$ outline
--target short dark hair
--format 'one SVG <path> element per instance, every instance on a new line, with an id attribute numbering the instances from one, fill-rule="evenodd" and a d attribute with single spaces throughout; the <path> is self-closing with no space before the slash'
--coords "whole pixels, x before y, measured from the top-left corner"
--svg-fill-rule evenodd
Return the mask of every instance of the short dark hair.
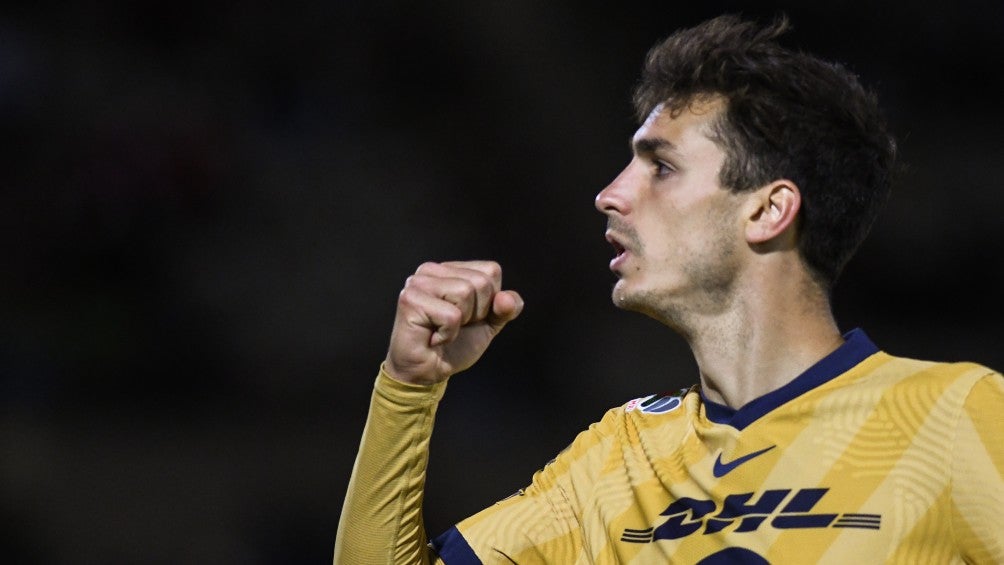
<path id="1" fill-rule="evenodd" d="M 865 237 L 889 194 L 897 149 L 875 97 L 843 66 L 779 46 L 776 39 L 791 28 L 788 19 L 783 15 L 764 26 L 728 14 L 676 32 L 650 50 L 633 101 L 641 122 L 660 104 L 675 113 L 708 96 L 722 96 L 728 105 L 714 125 L 714 138 L 726 155 L 720 178 L 721 185 L 735 191 L 751 190 L 778 179 L 789 179 L 797 185 L 804 196 L 799 220 L 799 251 L 814 277 L 828 290 Z"/>

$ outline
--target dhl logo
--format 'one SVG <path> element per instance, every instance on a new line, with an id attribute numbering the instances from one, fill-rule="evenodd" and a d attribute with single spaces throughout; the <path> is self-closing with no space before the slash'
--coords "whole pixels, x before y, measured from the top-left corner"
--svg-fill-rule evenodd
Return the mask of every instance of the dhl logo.
<path id="1" fill-rule="evenodd" d="M 625 529 L 620 541 L 636 543 L 649 543 L 654 541 L 680 539 L 699 532 L 703 535 L 713 534 L 734 527 L 733 531 L 738 533 L 755 531 L 766 523 L 771 527 L 780 529 L 827 528 L 851 528 L 880 529 L 881 515 L 875 514 L 841 513 L 812 513 L 811 511 L 829 490 L 828 488 L 811 488 L 794 491 L 790 489 L 765 490 L 755 502 L 750 502 L 755 493 L 729 494 L 720 505 L 714 501 L 685 497 L 673 501 L 660 515 L 668 518 L 660 525 L 645 529 Z"/>

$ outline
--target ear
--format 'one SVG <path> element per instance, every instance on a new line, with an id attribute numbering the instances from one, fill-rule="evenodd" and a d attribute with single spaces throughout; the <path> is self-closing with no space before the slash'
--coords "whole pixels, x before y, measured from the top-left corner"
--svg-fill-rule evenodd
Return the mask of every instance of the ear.
<path id="1" fill-rule="evenodd" d="M 755 191 L 752 196 L 745 232 L 747 242 L 753 245 L 765 244 L 787 232 L 794 243 L 796 220 L 801 204 L 801 196 L 798 188 L 792 181 L 781 179 L 768 184 Z"/>

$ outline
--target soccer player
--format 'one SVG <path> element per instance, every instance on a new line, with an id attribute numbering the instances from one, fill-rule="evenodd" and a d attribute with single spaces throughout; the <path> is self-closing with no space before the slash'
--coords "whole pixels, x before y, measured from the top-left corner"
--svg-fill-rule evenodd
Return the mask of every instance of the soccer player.
<path id="1" fill-rule="evenodd" d="M 428 544 L 421 517 L 424 476 L 435 411 L 450 376 L 471 366 L 505 325 L 518 316 L 524 305 L 516 291 L 504 289 L 500 265 L 486 261 L 426 263 L 409 279 L 400 295 L 388 353 L 377 378 L 369 415 L 338 530 L 334 560 L 338 563 L 877 563 L 1004 563 L 1004 380 L 999 373 L 972 363 L 945 364 L 894 357 L 880 350 L 860 328 L 841 334 L 831 312 L 829 293 L 841 269 L 864 238 L 887 196 L 896 149 L 873 96 L 843 67 L 778 45 L 788 23 L 782 18 L 765 27 L 727 15 L 672 35 L 651 50 L 634 100 L 641 125 L 632 138 L 633 158 L 595 202 L 608 221 L 606 237 L 617 253 L 609 266 L 618 278 L 612 293 L 615 305 L 653 317 L 684 336 L 699 366 L 699 383 L 677 395 L 646 396 L 609 411 L 513 495 L 458 523 Z"/>

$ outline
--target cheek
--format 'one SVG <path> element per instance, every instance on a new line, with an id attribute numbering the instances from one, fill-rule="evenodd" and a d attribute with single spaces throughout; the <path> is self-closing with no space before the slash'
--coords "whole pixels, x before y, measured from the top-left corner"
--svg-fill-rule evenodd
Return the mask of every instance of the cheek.
<path id="1" fill-rule="evenodd" d="M 647 263 L 652 265 L 663 271 L 667 271 L 680 264 L 686 257 L 692 253 L 693 242 L 689 241 L 686 233 L 681 233 L 676 229 L 660 226 L 660 230 L 656 231 L 646 244 L 644 250 L 644 256 Z"/>

